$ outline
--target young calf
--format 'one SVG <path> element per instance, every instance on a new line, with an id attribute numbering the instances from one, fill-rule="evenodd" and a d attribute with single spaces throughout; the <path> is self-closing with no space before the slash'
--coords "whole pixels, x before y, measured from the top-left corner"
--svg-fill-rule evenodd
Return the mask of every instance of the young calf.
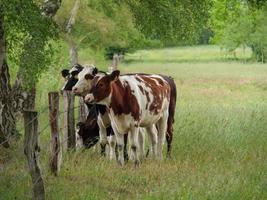
<path id="1" fill-rule="evenodd" d="M 145 127 L 151 138 L 155 136 L 155 130 L 154 126 L 156 123 L 158 130 L 158 145 L 156 148 L 156 140 L 152 138 L 152 149 L 155 155 L 157 148 L 157 153 L 160 159 L 162 159 L 162 153 L 164 141 L 167 129 L 168 121 L 170 98 L 170 87 L 167 81 L 159 75 L 148 75 L 140 74 L 119 76 L 120 72 L 118 70 L 113 72 L 109 75 L 95 76 L 88 74 L 84 75 L 86 80 L 91 80 L 91 89 L 89 94 L 85 96 L 85 101 L 89 103 L 94 103 L 107 106 L 112 126 L 116 137 L 119 155 L 118 159 L 120 164 L 124 166 L 123 152 L 124 142 L 123 135 L 129 132 L 131 144 L 131 148 L 134 155 L 135 164 L 139 165 L 139 160 L 137 152 L 139 127 Z"/>

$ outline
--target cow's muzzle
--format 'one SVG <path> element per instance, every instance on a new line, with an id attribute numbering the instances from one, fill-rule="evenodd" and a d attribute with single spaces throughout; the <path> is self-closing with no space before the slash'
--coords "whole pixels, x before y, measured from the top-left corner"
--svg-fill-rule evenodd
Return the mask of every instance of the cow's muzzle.
<path id="1" fill-rule="evenodd" d="M 87 94 L 84 99 L 85 102 L 88 103 L 93 103 L 94 102 L 94 98 L 93 94 L 89 93 L 91 94 Z"/>

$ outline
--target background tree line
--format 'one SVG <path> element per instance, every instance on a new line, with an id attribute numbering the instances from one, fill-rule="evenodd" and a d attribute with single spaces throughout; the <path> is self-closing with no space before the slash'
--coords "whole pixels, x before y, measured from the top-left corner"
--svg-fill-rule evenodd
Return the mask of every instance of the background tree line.
<path id="1" fill-rule="evenodd" d="M 16 113 L 24 109 L 34 109 L 35 101 L 35 89 L 39 78 L 44 72 L 53 68 L 59 71 L 62 65 L 70 65 L 69 50 L 75 50 L 77 54 L 73 62 L 79 61 L 78 56 L 92 57 L 98 61 L 105 60 L 104 56 L 119 52 L 123 53 L 145 48 L 157 48 L 171 46 L 214 43 L 219 44 L 227 50 L 232 51 L 239 47 L 250 47 L 253 53 L 253 59 L 262 62 L 266 62 L 267 56 L 267 4 L 265 0 L 142 0 L 108 0 L 102 1 L 94 0 L 0 0 L 0 77 L 1 81 L 0 92 L 0 142 L 15 134 Z M 86 51 L 86 55 L 81 54 Z"/>
<path id="2" fill-rule="evenodd" d="M 253 53 L 253 58 L 258 61 L 262 62 L 266 62 L 267 58 L 267 34 L 266 36 L 267 28 L 267 2 L 264 0 L 214 0 L 210 16 L 211 27 L 214 32 L 214 37 L 210 40 L 214 43 L 218 43 L 230 51 L 234 51 L 237 47 L 250 47 Z"/>

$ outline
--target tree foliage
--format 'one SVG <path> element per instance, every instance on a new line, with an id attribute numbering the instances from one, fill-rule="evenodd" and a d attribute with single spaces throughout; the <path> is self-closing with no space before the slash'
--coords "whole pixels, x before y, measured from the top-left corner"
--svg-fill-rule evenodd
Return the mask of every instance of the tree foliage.
<path id="1" fill-rule="evenodd" d="M 123 3 L 119 4 L 114 0 L 101 1 L 93 0 L 88 0 L 86 1 L 81 1 L 78 12 L 76 17 L 74 26 L 71 35 L 71 39 L 75 41 L 79 48 L 86 48 L 90 47 L 96 50 L 103 49 L 111 47 L 128 48 L 137 48 L 139 44 L 139 40 L 142 40 L 142 36 L 138 30 L 135 27 L 132 14 L 127 5 Z M 70 16 L 70 13 L 74 3 L 74 1 L 64 1 L 61 8 L 56 16 L 56 20 L 64 35 L 66 25 Z"/>
<path id="2" fill-rule="evenodd" d="M 196 44 L 203 30 L 207 28 L 207 24 L 209 17 L 209 10 L 211 6 L 211 0 L 148 0 L 144 1 L 140 0 L 126 0 L 131 9 L 134 14 L 135 18 L 135 22 L 141 31 L 147 38 L 154 39 L 162 40 L 166 45 L 189 44 Z"/>
<path id="3" fill-rule="evenodd" d="M 211 12 L 211 17 L 213 29 L 215 32 L 215 36 L 213 41 L 221 44 L 230 51 L 232 51 L 239 47 L 249 47 L 251 48 L 256 59 L 259 61 L 265 62 L 267 59 L 267 39 L 266 35 L 267 27 L 267 5 L 265 1 L 257 0 L 220 0 L 215 0 L 213 8 Z"/>
<path id="4" fill-rule="evenodd" d="M 52 61 L 53 51 L 49 43 L 50 43 L 51 39 L 54 39 L 56 35 L 56 25 L 51 18 L 49 18 L 42 14 L 40 7 L 36 1 L 30 0 L 13 0 L 5 1 L 1 0 L 1 4 L 4 16 L 4 26 L 6 37 L 8 57 L 9 61 L 11 61 L 13 65 L 17 65 L 19 68 L 20 74 L 23 78 L 23 83 L 25 87 L 30 87 L 35 84 L 38 78 L 41 73 Z"/>

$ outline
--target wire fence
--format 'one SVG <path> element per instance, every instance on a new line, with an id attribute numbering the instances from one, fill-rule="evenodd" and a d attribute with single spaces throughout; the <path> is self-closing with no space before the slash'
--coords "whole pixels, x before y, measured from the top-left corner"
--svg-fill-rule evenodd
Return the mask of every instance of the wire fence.
<path id="1" fill-rule="evenodd" d="M 39 111 L 36 117 L 33 118 L 26 124 L 20 129 L 19 128 L 18 132 L 23 132 L 27 126 L 30 126 L 36 118 L 41 119 L 39 118 L 47 117 L 48 121 L 44 126 L 43 124 L 41 130 L 40 127 L 40 120 L 39 120 L 38 131 L 38 135 L 39 137 L 45 132 L 46 132 L 47 128 L 50 127 L 51 122 L 57 120 L 55 119 L 60 119 L 61 116 L 65 113 L 69 111 L 70 110 L 67 110 L 59 111 L 55 117 L 54 116 L 50 117 L 49 109 L 49 105 L 39 110 Z M 35 186 L 42 177 L 44 181 L 51 173 L 52 175 L 49 165 L 52 161 L 53 157 L 52 156 L 48 159 L 48 163 L 47 164 L 47 160 L 43 160 L 39 159 L 40 166 L 42 175 L 34 182 L 32 186 Z M 41 153 L 45 151 L 44 155 L 48 157 L 49 157 L 51 153 L 45 153 L 47 152 L 51 152 L 51 138 L 47 140 L 44 144 L 39 138 L 39 142 L 40 140 L 39 146 L 42 146 Z M 61 146 L 62 147 L 55 152 L 55 153 L 59 153 L 60 149 L 62 152 L 63 148 L 63 145 L 66 144 L 71 135 L 69 135 L 63 139 L 60 140 Z M 19 177 L 13 177 L 15 178 L 15 182 L 19 181 L 23 181 L 24 177 L 26 179 L 29 177 L 24 173 L 20 173 Z M 18 135 L 11 135 L 4 141 L 0 143 L 0 146 L 6 142 L 9 142 Z M 21 159 L 17 157 L 11 157 L 8 160 L 9 163 L 15 161 L 20 163 Z M 69 109 L 74 111 L 82 107 L 83 106 L 85 105 L 79 105 L 77 106 L 73 106 L 73 107 Z M 58 131 L 59 135 L 63 136 L 63 131 L 64 127 L 61 126 Z M 25 156 L 22 152 L 18 154 L 24 157 Z M 54 99 L 54 100 L 58 100 L 62 97 L 59 94 L 58 99 Z M 32 193 L 31 189 L 29 193 Z M 24 147 L 24 145 L 21 146 Z M 4 165 L 3 168 L 4 170 Z"/>
<path id="2" fill-rule="evenodd" d="M 26 127 L 30 125 L 35 119 L 40 117 L 41 115 L 42 114 L 48 110 L 49 108 L 49 106 L 48 106 L 44 108 L 40 111 L 39 111 L 37 116 L 30 121 L 25 125 L 24 126 L 24 127 L 18 130 L 16 131 L 21 132 L 25 129 L 25 126 Z M 15 134 L 10 136 L 7 138 L 7 139 L 0 143 L 0 146 L 3 146 L 1 145 L 7 142 L 9 142 L 14 138 L 18 136 Z M 16 125 L 14 124 L 13 124 L 14 126 Z"/>
<path id="3" fill-rule="evenodd" d="M 49 106 L 44 107 L 46 108 L 41 109 L 41 111 L 39 111 L 36 117 L 35 117 L 31 120 L 25 125 L 20 129 L 16 131 L 20 132 L 23 132 L 25 128 L 26 127 L 30 125 L 36 118 L 40 118 L 41 115 L 49 110 Z M 4 143 L 9 142 L 14 138 L 18 136 L 15 133 L 14 135 L 10 135 L 7 139 L 0 143 L 0 148 Z M 41 131 L 38 131 L 39 135 L 40 134 L 44 131 L 50 126 L 50 122 L 48 122 Z M 62 111 L 58 113 L 58 117 L 59 117 L 63 114 L 69 111 Z M 75 110 L 82 107 L 84 105 L 80 105 L 78 106 L 74 106 L 73 109 Z M 59 96 L 58 98 L 60 98 Z M 53 120 L 55 120 L 54 118 Z M 15 125 L 14 123 L 13 125 Z M 47 115 L 48 117 L 48 114 Z"/>

